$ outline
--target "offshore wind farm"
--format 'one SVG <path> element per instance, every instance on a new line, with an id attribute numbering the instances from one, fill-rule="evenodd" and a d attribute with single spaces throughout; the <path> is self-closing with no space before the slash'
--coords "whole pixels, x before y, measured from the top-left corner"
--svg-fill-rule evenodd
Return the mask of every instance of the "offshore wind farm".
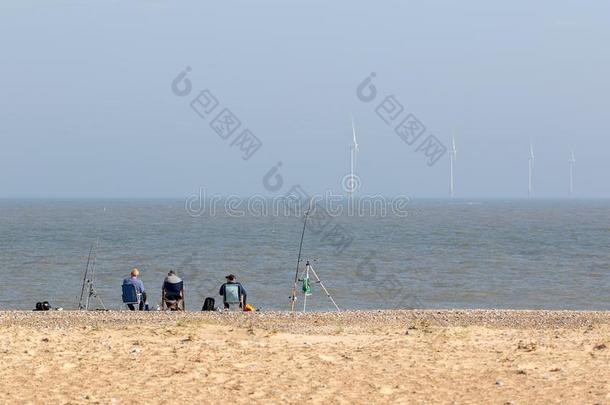
<path id="1" fill-rule="evenodd" d="M 457 152 L 455 136 L 452 135 L 449 153 L 449 198 L 456 198 L 456 172 Z M 529 144 L 529 153 L 527 159 L 527 197 L 530 198 L 534 197 L 535 175 L 534 171 L 536 159 L 534 153 L 534 148 L 531 138 Z M 566 196 L 572 197 L 574 194 L 574 169 L 576 161 L 574 152 L 570 152 L 570 156 L 568 160 L 569 165 L 568 178 L 568 186 Z M 461 196 L 467 198 L 469 196 Z"/>
<path id="2" fill-rule="evenodd" d="M 470 196 L 462 194 L 460 197 L 456 193 L 456 170 L 457 154 L 456 139 L 454 134 L 452 134 L 447 152 L 449 167 L 449 190 L 448 197 L 452 199 L 457 197 L 468 198 Z M 529 147 L 527 157 L 527 183 L 526 187 L 527 193 L 527 198 L 535 198 L 535 183 L 536 179 L 535 174 L 536 157 L 534 153 L 534 147 L 532 138 L 529 138 Z M 359 147 L 356 138 L 356 132 L 353 115 L 350 115 L 352 127 L 352 141 L 349 146 L 350 154 L 349 162 L 350 170 L 349 178 L 354 179 L 358 179 L 358 184 L 367 177 L 365 172 L 360 175 L 356 175 L 355 170 L 355 164 Z M 568 183 L 567 193 L 559 191 L 558 194 L 567 197 L 574 197 L 574 169 L 576 161 L 575 157 L 575 153 L 571 151 L 568 158 L 569 168 L 567 181 Z M 353 197 L 353 191 L 350 186 L 348 190 L 348 195 Z M 537 164 L 541 167 L 546 163 L 543 161 Z M 519 163 L 515 160 L 515 167 Z M 514 171 L 517 175 L 519 171 Z M 552 174 L 557 176 L 557 173 Z"/>

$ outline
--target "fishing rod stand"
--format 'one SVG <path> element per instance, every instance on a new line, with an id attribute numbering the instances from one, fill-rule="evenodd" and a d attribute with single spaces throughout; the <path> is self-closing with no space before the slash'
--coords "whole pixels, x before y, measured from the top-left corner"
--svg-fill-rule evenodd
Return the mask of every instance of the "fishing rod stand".
<path id="1" fill-rule="evenodd" d="M 310 272 L 315 279 L 315 283 L 320 285 L 321 288 L 337 310 L 340 311 L 340 309 L 336 303 L 332 296 L 326 288 L 314 269 L 311 265 L 308 259 L 305 264 L 304 277 L 298 280 L 302 282 L 309 278 Z M 303 312 L 306 312 L 307 304 L 307 299 L 308 295 L 307 292 L 303 292 L 304 299 L 303 300 Z"/>
<path id="2" fill-rule="evenodd" d="M 94 286 L 95 276 L 95 269 L 97 252 L 98 240 L 96 240 L 95 244 L 92 244 L 87 261 L 82 284 L 80 298 L 78 306 L 78 310 L 90 310 L 90 306 L 92 298 L 96 298 L 104 311 L 107 309 L 104 303 Z M 88 293 L 85 299 L 85 291 Z"/>
<path id="3" fill-rule="evenodd" d="M 290 298 L 291 304 L 291 313 L 294 314 L 296 301 L 297 301 L 297 285 L 299 281 L 304 282 L 304 280 L 309 279 L 310 272 L 315 278 L 317 284 L 319 284 L 336 309 L 340 312 L 340 309 L 311 265 L 309 260 L 306 261 L 305 270 L 305 276 L 303 279 L 299 279 L 301 258 L 305 233 L 308 217 L 313 199 L 310 203 L 310 208 L 305 212 L 300 242 L 293 286 Z M 311 291 L 305 291 L 305 288 L 303 288 L 304 299 L 303 312 L 306 311 L 308 293 L 311 296 Z M 307 288 L 311 288 L 309 284 Z"/>
<path id="4" fill-rule="evenodd" d="M 87 280 L 85 288 L 89 291 L 84 305 L 81 303 L 79 303 L 79 309 L 84 310 L 90 310 L 90 305 L 92 298 L 96 298 L 104 311 L 107 309 L 102 299 L 98 294 L 97 290 L 95 289 L 93 280 Z"/>

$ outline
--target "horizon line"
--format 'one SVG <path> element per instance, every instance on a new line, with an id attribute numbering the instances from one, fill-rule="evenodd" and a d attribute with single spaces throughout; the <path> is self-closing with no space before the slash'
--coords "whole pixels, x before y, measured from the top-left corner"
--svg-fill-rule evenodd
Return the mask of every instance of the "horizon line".
<path id="1" fill-rule="evenodd" d="M 388 198 L 396 198 L 401 197 L 413 200 L 438 200 L 457 201 L 480 200 L 524 200 L 528 201 L 535 200 L 610 200 L 610 196 L 576 196 L 572 195 L 560 196 L 539 196 L 535 197 L 521 196 L 466 196 L 462 197 L 438 196 L 412 196 L 404 194 L 391 195 L 378 193 L 379 194 L 365 194 L 358 196 L 354 196 L 354 198 L 373 198 L 377 197 Z M 189 199 L 191 196 L 148 196 L 144 197 L 138 196 L 0 196 L 0 201 L 26 201 L 30 200 L 69 201 L 97 200 L 100 201 L 145 201 L 160 200 L 183 201 Z M 214 194 L 213 197 L 228 198 L 245 198 L 262 197 L 266 199 L 271 199 L 285 197 L 285 195 L 274 195 L 252 194 L 247 195 L 229 194 Z M 350 198 L 349 196 L 338 195 L 334 195 L 346 200 Z M 322 194 L 314 194 L 314 196 L 319 196 Z M 206 197 L 207 200 L 212 197 Z"/>

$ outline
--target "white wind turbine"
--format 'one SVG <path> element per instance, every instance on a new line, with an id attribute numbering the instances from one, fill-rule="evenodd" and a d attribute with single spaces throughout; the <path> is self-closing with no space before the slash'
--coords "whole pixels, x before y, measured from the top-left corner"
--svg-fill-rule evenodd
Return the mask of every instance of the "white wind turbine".
<path id="1" fill-rule="evenodd" d="M 350 147 L 350 179 L 348 183 L 348 189 L 351 195 L 355 192 L 358 187 L 358 182 L 354 174 L 357 158 L 357 153 L 359 150 L 359 146 L 357 142 L 355 126 L 354 122 L 353 117 L 350 113 L 352 127 L 353 137 L 353 141 Z"/>
<path id="2" fill-rule="evenodd" d="M 452 136 L 452 148 L 450 156 L 450 197 L 453 198 L 455 197 L 455 188 L 454 169 L 454 165 L 457 158 L 457 152 L 455 142 L 455 138 L 456 137 Z"/>
<path id="3" fill-rule="evenodd" d="M 574 152 L 571 152 L 571 155 L 569 161 L 568 159 L 569 165 L 569 193 L 571 197 L 573 195 L 574 187 L 574 178 L 573 174 L 574 169 L 574 165 L 576 162 Z"/>
<path id="4" fill-rule="evenodd" d="M 528 161 L 528 197 L 532 196 L 533 187 L 533 183 L 532 179 L 533 175 L 533 171 L 534 159 L 535 159 L 533 147 L 532 143 L 530 138 L 530 153 Z"/>

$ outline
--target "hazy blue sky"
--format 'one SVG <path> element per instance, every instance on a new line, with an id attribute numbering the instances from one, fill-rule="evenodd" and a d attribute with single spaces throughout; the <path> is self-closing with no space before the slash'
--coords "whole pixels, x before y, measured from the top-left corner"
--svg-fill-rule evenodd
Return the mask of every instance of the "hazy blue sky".
<path id="1" fill-rule="evenodd" d="M 340 191 L 342 177 L 349 171 L 350 111 L 354 116 L 361 146 L 358 173 L 362 179 L 362 193 L 437 197 L 448 196 L 448 154 L 432 168 L 374 114 L 375 103 L 365 104 L 356 97 L 356 87 L 371 72 L 378 74 L 374 82 L 381 96 L 392 94 L 447 146 L 453 129 L 458 142 L 457 195 L 464 197 L 522 197 L 527 195 L 527 157 L 530 136 L 536 151 L 535 184 L 537 197 L 566 196 L 568 188 L 568 159 L 571 149 L 576 153 L 576 196 L 610 197 L 610 109 L 610 3 L 601 1 L 388 1 L 384 2 L 338 1 L 209 1 L 10 1 L 0 4 L 0 197 L 187 197 L 203 186 L 211 193 L 251 194 L 265 192 L 260 179 L 279 160 L 286 187 L 298 183 L 313 193 L 330 188 Z M 248 162 L 189 107 L 190 100 L 206 87 L 263 141 L 263 146 Z M 171 81 L 188 65 L 194 93 L 181 99 L 171 92 Z"/>

